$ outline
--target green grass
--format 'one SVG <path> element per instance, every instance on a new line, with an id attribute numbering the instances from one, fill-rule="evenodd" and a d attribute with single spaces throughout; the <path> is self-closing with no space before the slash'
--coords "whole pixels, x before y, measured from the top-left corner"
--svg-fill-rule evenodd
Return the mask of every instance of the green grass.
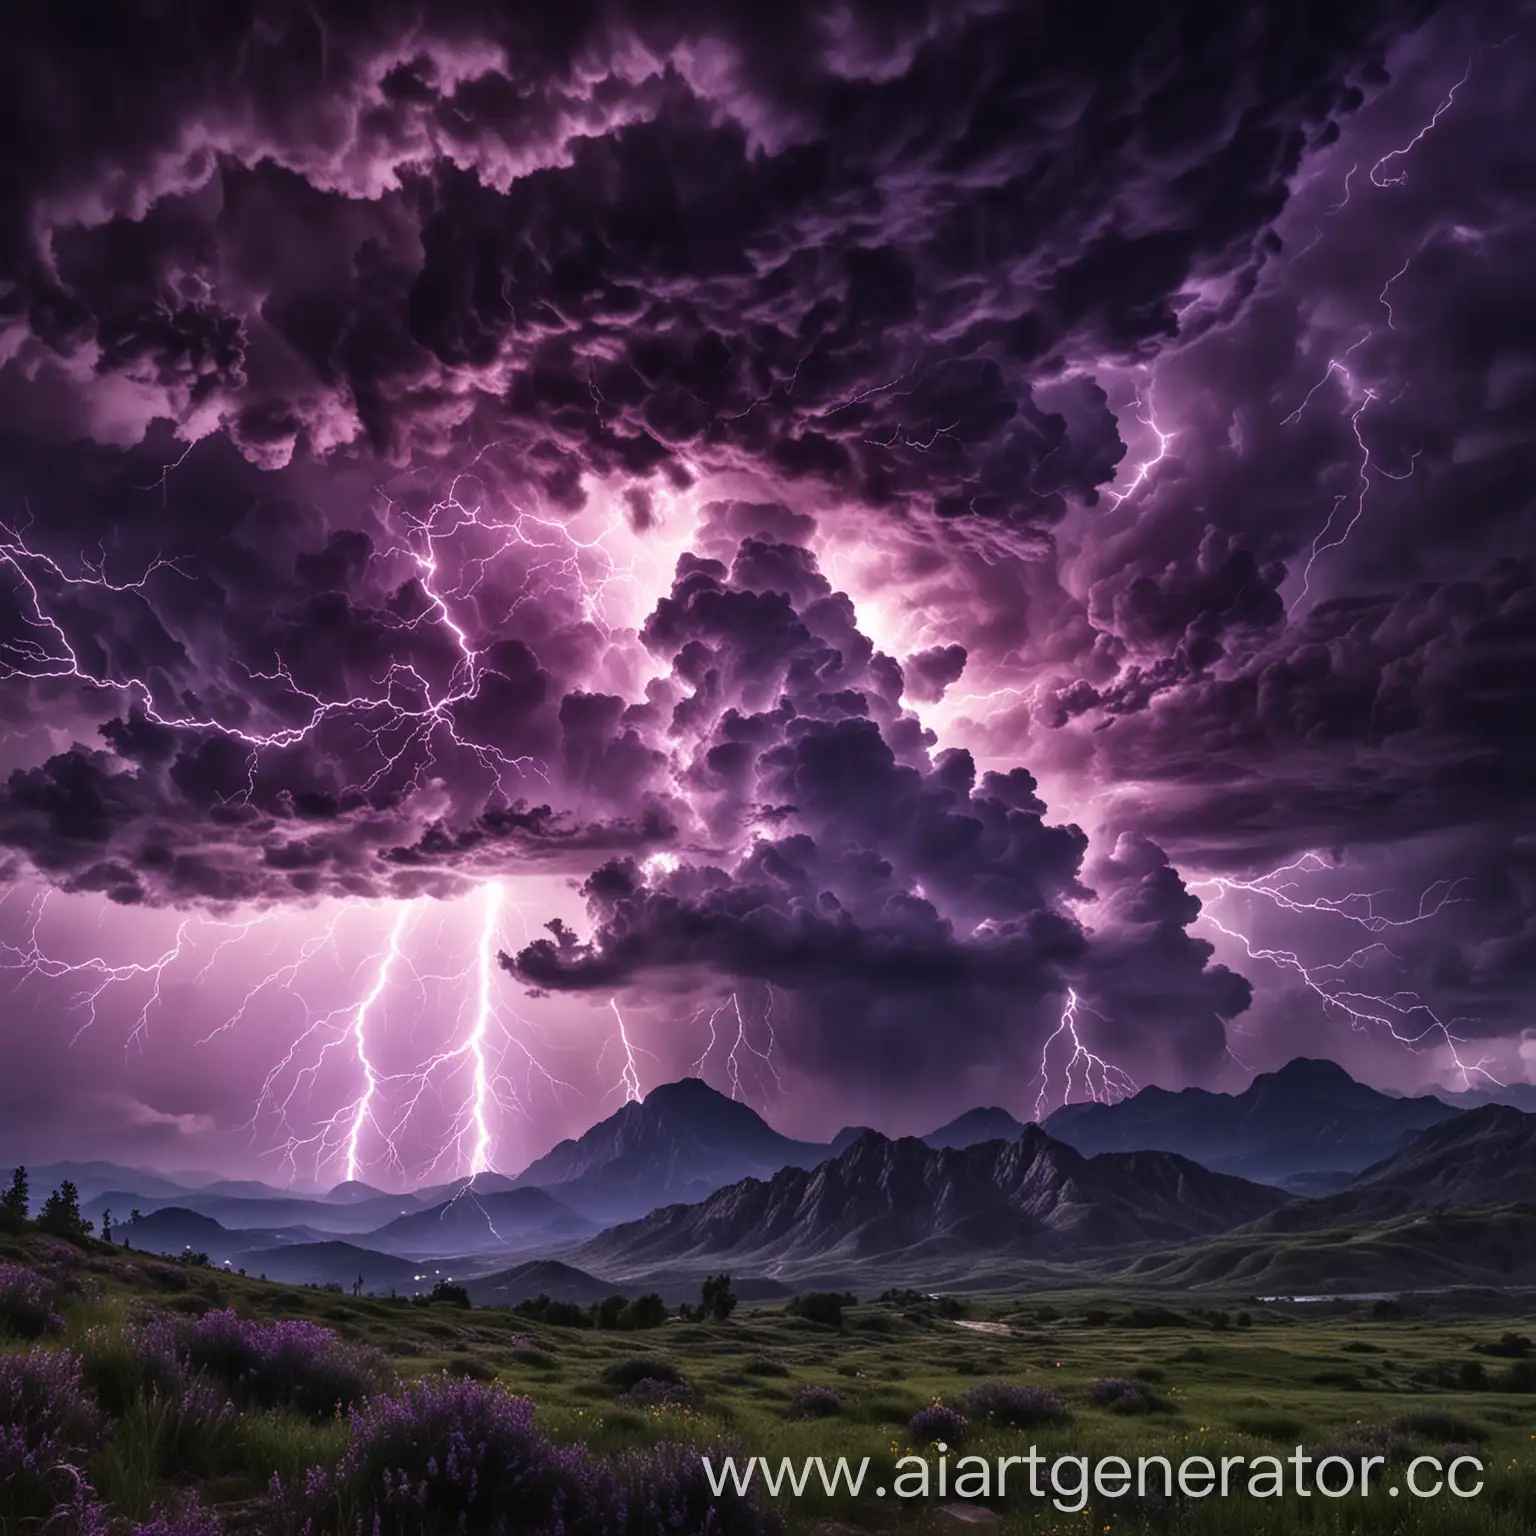
<path id="1" fill-rule="evenodd" d="M 138 1516 L 188 1486 L 225 1511 L 233 1530 L 261 1531 L 261 1498 L 274 1469 L 286 1481 L 340 1453 L 347 1425 L 283 1412 L 245 1414 L 214 1435 L 198 1432 L 136 1383 L 120 1339 L 129 1321 L 168 1308 L 189 1312 L 230 1304 L 251 1317 L 307 1317 L 386 1352 L 404 1377 L 447 1371 L 498 1380 L 532 1397 L 547 1433 L 609 1454 L 668 1438 L 707 1447 L 733 1438 L 747 1455 L 871 1458 L 870 1486 L 892 1483 L 911 1414 L 935 1400 L 955 1405 L 968 1388 L 991 1379 L 1046 1387 L 1069 1406 L 1068 1420 L 1032 1432 L 974 1425 L 966 1451 L 993 1458 L 1038 1446 L 1045 1456 L 1255 1455 L 1338 1445 L 1390 1426 L 1408 1448 L 1431 1455 L 1448 1442 L 1476 1445 L 1488 1486 L 1479 1499 L 1195 1500 L 1151 1517 L 1115 1503 L 1068 1515 L 1016 1495 L 996 1507 L 1000 1531 L 1087 1535 L 1155 1529 L 1201 1536 L 1411 1532 L 1429 1536 L 1529 1536 L 1536 1527 L 1536 1395 L 1498 1390 L 1511 1362 L 1477 1351 L 1512 1329 L 1533 1334 L 1533 1313 L 1495 1296 L 1442 1299 L 1432 1315 L 1376 1322 L 1367 1306 L 1313 1309 L 1242 1303 L 1253 1324 L 1217 1326 L 1212 1298 L 1105 1290 L 972 1298 L 965 1324 L 861 1304 L 834 1330 L 786 1316 L 780 1306 L 744 1307 L 725 1325 L 674 1322 L 637 1335 L 551 1328 L 502 1311 L 450 1309 L 346 1297 L 176 1266 L 88 1243 L 80 1247 L 82 1291 L 64 1301 L 69 1343 L 82 1351 L 115 1420 L 87 1472 L 123 1513 Z M 952 1531 L 956 1520 L 939 1507 L 872 1498 L 829 1500 L 819 1493 L 781 1506 L 792 1530 Z M 619 1401 L 625 1361 L 658 1356 L 677 1369 L 692 1391 L 688 1403 L 633 1407 Z M 1088 1385 L 1107 1376 L 1148 1382 L 1158 1411 L 1129 1415 L 1090 1404 Z M 801 1422 L 788 1417 L 794 1391 L 811 1382 L 838 1392 L 843 1409 L 834 1417 Z M 0 1259 L 35 1260 L 30 1237 L 0 1237 Z M 1459 1386 L 1467 1362 L 1482 1361 L 1490 1386 L 1470 1391 Z M 164 1284 L 168 1268 L 186 1279 L 185 1291 Z"/>

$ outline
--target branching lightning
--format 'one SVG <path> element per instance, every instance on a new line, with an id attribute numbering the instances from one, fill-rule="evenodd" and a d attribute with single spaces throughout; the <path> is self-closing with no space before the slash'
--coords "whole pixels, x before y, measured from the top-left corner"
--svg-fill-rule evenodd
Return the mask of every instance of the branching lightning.
<path id="1" fill-rule="evenodd" d="M 1059 1105 L 1071 1102 L 1074 1090 L 1073 1074 L 1077 1072 L 1080 1097 L 1098 1103 L 1112 1103 L 1136 1093 L 1139 1087 L 1128 1073 L 1094 1052 L 1085 1044 L 1079 1031 L 1079 1014 L 1084 1013 L 1103 1018 L 1081 1000 L 1075 990 L 1068 987 L 1066 1003 L 1056 1028 L 1042 1046 L 1038 1076 L 1040 1084 L 1034 1108 L 1036 1122 L 1045 1120 L 1051 1104 L 1052 1051 L 1059 1039 L 1065 1051 L 1065 1060 L 1061 1063 L 1062 1085 Z"/>
<path id="2" fill-rule="evenodd" d="M 266 726 L 201 705 L 171 682 L 134 670 L 115 671 L 106 652 L 76 643 L 80 606 L 56 601 L 63 596 L 147 602 L 155 583 L 193 580 L 186 560 L 160 555 L 129 573 L 111 572 L 105 548 L 65 562 L 29 541 L 30 518 L 22 527 L 0 526 L 0 569 L 11 578 L 19 632 L 0 642 L 0 679 L 72 682 L 126 696 L 147 719 L 171 730 L 230 738 L 248 749 L 245 799 L 257 792 L 262 753 L 300 745 L 333 721 L 355 728 L 378 760 L 354 791 L 421 789 L 446 748 L 474 759 L 504 795 L 511 780 L 545 772 L 542 762 L 473 737 L 461 724 L 462 707 L 474 701 L 495 670 L 485 643 L 487 580 L 497 561 L 511 560 L 522 582 L 506 601 L 502 624 L 526 604 L 553 594 L 573 607 L 580 620 L 610 634 L 621 620 L 614 606 L 618 588 L 630 588 L 636 613 L 646 606 L 637 590 L 644 572 L 665 581 L 664 550 L 619 555 L 612 546 L 631 533 L 622 514 L 588 537 L 566 522 L 512 505 L 495 513 L 477 495 L 483 451 L 426 512 L 416 514 L 380 491 L 380 518 L 393 535 L 371 558 L 381 580 L 397 585 L 403 572 L 421 594 L 415 613 L 380 606 L 377 621 L 404 632 L 430 628 L 448 642 L 449 671 L 436 681 L 408 660 L 393 662 L 367 687 L 337 698 L 304 683 L 301 659 L 276 655 L 260 666 L 235 663 L 237 688 L 246 699 L 266 687 L 285 723 Z M 250 1125 L 276 1124 L 285 1169 L 358 1177 L 372 1159 L 404 1174 L 400 1134 L 430 1099 L 459 1093 L 450 1130 L 427 1169 L 449 1164 L 472 1175 L 492 1167 L 499 1113 L 522 1109 L 522 1095 L 505 1069 L 510 1055 L 552 1091 L 570 1088 L 546 1069 L 534 1047 L 537 1032 L 503 1002 L 496 944 L 509 899 L 502 883 L 489 880 L 471 900 L 483 903 L 471 960 L 460 969 L 421 969 L 408 952 L 420 906 L 403 905 L 389 917 L 388 942 L 358 971 L 356 1001 L 337 1009 L 314 1009 L 303 995 L 302 978 L 324 958 L 339 962 L 338 933 L 359 912 L 373 926 L 381 914 L 370 902 L 345 906 L 247 991 L 233 1011 L 201 1037 L 205 1045 L 245 1025 L 257 1000 L 284 1001 L 300 1010 L 301 1029 L 265 1077 Z M 137 988 L 129 1044 L 142 1044 L 172 970 L 200 959 L 210 935 L 218 944 L 196 975 L 201 980 L 227 950 L 277 922 L 275 914 L 228 921 L 186 916 L 163 952 L 146 961 L 66 960 L 48 951 L 38 937 L 49 899 L 44 893 L 30 904 L 20 941 L 0 947 L 0 964 L 24 977 L 77 983 L 82 1032 L 96 1024 L 107 994 Z M 396 993 L 433 983 L 459 989 L 458 1040 L 404 1070 L 388 1070 L 376 1045 Z M 334 1094 L 342 1058 L 349 1060 L 354 1085 L 312 1131 L 297 1123 L 315 1094 Z M 615 1004 L 625 1097 L 640 1095 L 636 1054 Z M 167 495 L 171 464 L 159 481 Z"/>
<path id="3" fill-rule="evenodd" d="M 1293 975 L 1320 1001 L 1328 1015 L 1343 1018 L 1357 1031 L 1381 1030 L 1401 1046 L 1420 1051 L 1431 1044 L 1444 1046 L 1465 1088 L 1480 1083 L 1504 1086 L 1489 1069 L 1488 1058 L 1466 1061 L 1459 1048 L 1468 1042 L 1453 1029 L 1460 1020 L 1444 1020 L 1416 992 L 1401 990 L 1388 993 L 1366 992 L 1354 979 L 1375 959 L 1396 957 L 1379 936 L 1425 923 L 1460 901 L 1464 879 L 1439 879 L 1423 891 L 1408 916 L 1391 917 L 1379 909 L 1383 891 L 1354 891 L 1339 897 L 1303 895 L 1304 877 L 1333 867 L 1323 856 L 1310 851 L 1290 863 L 1249 879 L 1217 875 L 1188 881 L 1189 889 L 1202 893 L 1201 919 L 1241 946 L 1249 959 L 1265 961 Z M 1257 944 L 1224 910 L 1226 901 L 1244 895 L 1290 914 L 1316 914 L 1353 925 L 1374 937 L 1335 963 L 1304 963 L 1294 951 Z"/>
<path id="4" fill-rule="evenodd" d="M 1149 386 L 1144 400 L 1139 392 L 1135 397 L 1133 403 L 1137 413 L 1137 420 L 1152 432 L 1158 443 L 1157 454 L 1139 464 L 1130 482 L 1124 491 L 1112 491 L 1108 493 L 1112 506 L 1118 508 L 1145 485 L 1154 470 L 1166 457 L 1175 435 L 1160 428 L 1156 419 Z"/>

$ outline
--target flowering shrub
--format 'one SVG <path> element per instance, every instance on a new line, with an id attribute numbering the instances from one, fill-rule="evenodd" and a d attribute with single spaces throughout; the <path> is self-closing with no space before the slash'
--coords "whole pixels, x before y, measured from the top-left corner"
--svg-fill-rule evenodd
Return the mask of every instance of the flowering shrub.
<path id="1" fill-rule="evenodd" d="M 11 1522 L 50 1514 L 61 1502 L 75 1496 L 79 1476 L 70 1469 L 101 1428 L 100 1415 L 84 1390 L 79 1357 L 68 1351 L 35 1348 L 27 1354 L 0 1356 L 0 1530 Z"/>
<path id="2" fill-rule="evenodd" d="M 908 1432 L 916 1443 L 944 1442 L 948 1446 L 963 1444 L 968 1428 L 968 1421 L 964 1416 L 952 1409 L 936 1403 L 913 1414 L 908 1424 Z"/>
<path id="3" fill-rule="evenodd" d="M 796 1419 L 816 1419 L 836 1416 L 841 1411 L 842 1401 L 838 1393 L 824 1386 L 808 1384 L 797 1389 L 792 1398 L 789 1408 L 789 1417 Z"/>
<path id="4" fill-rule="evenodd" d="M 1065 1404 L 1053 1393 L 1043 1388 L 990 1381 L 971 1389 L 960 1399 L 960 1405 L 969 1417 L 986 1419 L 996 1424 L 1018 1428 L 1027 1428 L 1063 1419 L 1068 1415 Z"/>
<path id="5" fill-rule="evenodd" d="M 66 1331 L 64 1321 L 54 1310 L 54 1288 L 42 1275 L 23 1265 L 0 1262 L 0 1332 L 31 1340 Z"/>
<path id="6" fill-rule="evenodd" d="M 222 1528 L 217 1516 L 194 1501 L 190 1501 L 173 1513 L 161 1513 L 149 1522 L 133 1526 L 133 1536 L 221 1536 Z"/>
<path id="7" fill-rule="evenodd" d="M 179 1370 L 184 1377 L 201 1376 L 228 1391 L 241 1406 L 292 1407 L 320 1415 L 351 1406 L 386 1384 L 387 1372 L 382 1356 L 376 1351 L 344 1342 L 330 1329 L 304 1321 L 261 1322 L 243 1319 L 231 1310 L 208 1312 L 198 1319 L 171 1317 L 154 1320 L 138 1331 L 138 1353 L 147 1371 Z"/>
<path id="8" fill-rule="evenodd" d="M 660 1405 L 692 1403 L 694 1393 L 686 1384 L 656 1380 L 652 1378 L 643 1378 L 618 1399 L 622 1405 L 634 1407 L 648 1407 Z"/>
<path id="9" fill-rule="evenodd" d="M 580 1446 L 557 1446 L 536 1431 L 532 1402 L 496 1387 L 457 1378 L 409 1383 L 396 1395 L 371 1399 L 351 1413 L 352 1442 L 334 1468 L 312 1468 L 302 1491 L 283 1499 L 305 1536 L 360 1523 L 361 1530 L 447 1536 L 640 1536 L 662 1531 L 708 1532 L 713 1536 L 755 1536 L 774 1527 L 751 1503 L 733 1495 L 713 1498 L 696 1451 L 666 1446 L 605 1463 Z"/>

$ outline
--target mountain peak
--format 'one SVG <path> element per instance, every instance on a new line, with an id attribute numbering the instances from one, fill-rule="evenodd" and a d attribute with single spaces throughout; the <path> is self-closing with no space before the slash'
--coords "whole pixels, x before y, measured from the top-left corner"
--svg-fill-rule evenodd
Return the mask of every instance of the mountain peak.
<path id="1" fill-rule="evenodd" d="M 1338 1063 L 1330 1059 L 1297 1056 L 1272 1072 L 1260 1075 L 1254 1080 L 1266 1079 L 1287 1084 L 1306 1085 L 1358 1086 L 1358 1082 Z"/>
<path id="2" fill-rule="evenodd" d="M 672 1082 L 659 1084 L 643 1097 L 642 1103 L 648 1107 L 662 1108 L 694 1104 L 739 1102 L 713 1088 L 702 1077 L 688 1076 Z"/>

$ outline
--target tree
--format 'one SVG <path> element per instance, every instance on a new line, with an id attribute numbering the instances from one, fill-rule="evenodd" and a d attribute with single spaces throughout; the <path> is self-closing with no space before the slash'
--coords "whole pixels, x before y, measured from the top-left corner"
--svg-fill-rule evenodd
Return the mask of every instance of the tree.
<path id="1" fill-rule="evenodd" d="M 30 1208 L 28 1179 L 25 1166 L 18 1166 L 14 1170 L 10 1187 L 0 1199 L 0 1221 L 7 1225 L 19 1226 L 27 1221 Z"/>
<path id="2" fill-rule="evenodd" d="M 726 1273 L 706 1278 L 701 1289 L 701 1302 L 698 1314 L 701 1320 L 725 1321 L 736 1308 L 738 1298 L 731 1289 L 730 1278 Z"/>
<path id="3" fill-rule="evenodd" d="M 87 1235 L 94 1225 L 82 1217 L 78 1190 L 73 1181 L 65 1179 L 46 1199 L 37 1219 L 39 1227 L 59 1235 Z"/>
<path id="4" fill-rule="evenodd" d="M 139 1208 L 133 1208 L 130 1213 L 130 1223 L 136 1225 L 142 1220 L 142 1215 Z"/>
<path id="5" fill-rule="evenodd" d="M 665 1322 L 668 1314 L 666 1304 L 658 1293 L 652 1292 L 640 1296 L 629 1302 L 618 1318 L 618 1328 L 623 1329 L 647 1329 L 659 1326 Z"/>
<path id="6" fill-rule="evenodd" d="M 110 1208 L 105 1208 L 102 1214 L 101 1221 L 101 1234 L 104 1241 L 111 1243 L 112 1225 L 112 1214 Z"/>

